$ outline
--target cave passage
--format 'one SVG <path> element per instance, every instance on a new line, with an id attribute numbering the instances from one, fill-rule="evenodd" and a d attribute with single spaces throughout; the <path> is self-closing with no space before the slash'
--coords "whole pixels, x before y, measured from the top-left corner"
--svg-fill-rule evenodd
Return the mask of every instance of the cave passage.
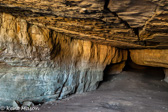
<path id="1" fill-rule="evenodd" d="M 163 70 L 163 68 L 155 67 L 151 67 L 136 65 L 137 64 L 131 65 L 129 64 L 124 67 L 122 73 L 123 71 L 126 75 L 130 75 L 131 74 L 137 76 L 138 74 L 140 78 L 141 75 L 141 78 L 145 80 L 149 80 L 150 82 L 150 80 L 161 81 L 165 78 L 165 74 Z M 113 79 L 116 76 L 121 74 L 123 73 L 117 74 L 111 74 L 107 73 L 110 66 L 111 66 L 113 65 L 109 65 L 105 68 L 104 73 L 103 82 L 109 81 Z"/>
<path id="2" fill-rule="evenodd" d="M 49 108 L 46 107 L 50 107 L 49 111 L 52 112 L 106 112 L 167 112 L 168 110 L 168 85 L 167 83 L 163 81 L 164 77 L 164 73 L 162 69 L 162 68 L 145 67 L 133 68 L 129 66 L 126 66 L 121 73 L 108 75 L 107 75 L 105 70 L 104 72 L 104 80 L 100 85 L 98 89 L 94 91 L 76 95 L 67 99 L 61 101 L 57 101 L 52 103 L 43 105 L 41 108 L 42 112 Z M 52 107 L 53 104 L 57 104 L 53 106 Z"/>

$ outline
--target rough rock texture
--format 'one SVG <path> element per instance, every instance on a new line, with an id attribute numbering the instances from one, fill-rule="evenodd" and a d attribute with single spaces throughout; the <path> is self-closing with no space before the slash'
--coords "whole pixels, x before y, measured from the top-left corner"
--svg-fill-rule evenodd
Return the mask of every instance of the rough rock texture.
<path id="1" fill-rule="evenodd" d="M 151 42 L 146 44 L 148 45 L 159 45 L 163 47 L 168 45 L 168 38 L 167 40 L 168 36 L 168 11 L 157 11 L 152 17 L 151 19 L 146 22 L 145 26 L 140 32 L 140 38 L 142 41 Z"/>
<path id="2" fill-rule="evenodd" d="M 168 30 L 168 1 L 166 0 L 109 0 L 109 2 L 108 6 L 109 10 L 115 13 L 126 22 L 127 22 L 130 27 L 134 29 L 139 38 L 139 41 L 143 42 L 144 45 L 149 46 L 155 46 L 161 48 L 167 48 L 168 38 L 167 40 Z"/>
<path id="3" fill-rule="evenodd" d="M 107 64 L 118 63 L 127 59 L 127 51 L 118 49 L 117 48 L 105 45 L 96 44 L 89 41 L 80 40 L 76 40 L 69 37 L 63 34 L 54 31 L 50 29 L 27 23 L 26 20 L 12 16 L 8 14 L 1 14 L 0 31 L 0 96 L 0 105 L 9 105 L 9 102 L 16 101 L 22 102 L 25 101 L 42 102 L 54 99 L 60 99 L 74 93 L 87 91 L 94 90 L 97 88 L 99 82 L 102 81 L 103 75 L 103 71 Z"/>
<path id="4" fill-rule="evenodd" d="M 165 75 L 165 79 L 164 79 L 167 83 L 168 81 L 168 68 L 167 70 L 168 66 L 168 50 L 166 49 L 146 49 L 144 50 L 130 50 L 130 56 L 133 62 L 139 65 L 147 66 L 158 67 L 163 67 L 164 69 Z"/>
<path id="5" fill-rule="evenodd" d="M 154 68 L 149 68 L 151 69 L 142 70 L 130 69 L 126 70 L 119 74 L 115 76 L 109 76 L 108 74 L 108 80 L 101 84 L 98 90 L 78 95 L 75 95 L 67 99 L 66 99 L 59 101 L 50 102 L 40 106 L 40 112 L 93 112 L 167 112 L 168 110 L 168 84 L 162 81 L 160 81 L 162 78 L 164 74 L 162 70 Z M 34 111 L 31 112 L 39 112 L 39 111 Z"/>
<path id="6" fill-rule="evenodd" d="M 113 46 L 122 47 L 128 47 L 143 48 L 143 46 L 136 44 L 138 40 L 138 38 L 135 34 L 133 30 L 134 29 L 129 28 L 122 20 L 112 13 L 104 10 L 104 1 L 100 2 L 96 0 L 80 0 L 76 3 L 77 2 L 71 2 L 79 5 L 71 6 L 67 6 L 65 2 L 63 1 L 55 0 L 51 1 L 45 0 L 43 1 L 49 1 L 45 3 L 47 8 L 49 8 L 53 11 L 45 12 L 48 10 L 42 9 L 43 7 L 41 0 L 32 1 L 30 0 L 29 1 L 28 3 L 24 0 L 18 1 L 14 0 L 10 1 L 3 0 L 1 5 L 1 12 L 4 12 L 9 13 L 15 16 L 20 16 L 23 18 L 28 22 L 32 24 L 36 24 L 36 25 L 49 28 L 54 30 L 58 32 L 62 32 L 65 34 L 74 38 L 83 39 L 85 39 L 96 42 L 100 42 L 102 44 L 112 44 Z M 82 11 L 84 6 L 86 10 L 86 14 L 84 10 L 84 13 L 80 12 L 81 9 Z M 58 7 L 54 6 L 55 7 L 51 7 L 50 4 L 58 5 Z M 33 7 L 37 8 L 36 9 L 35 11 Z M 35 5 L 39 5 L 39 7 L 37 6 Z M 72 3 L 67 2 L 70 4 Z M 58 3 L 60 2 L 61 4 Z M 79 4 L 84 4 L 82 5 Z"/>
<path id="7" fill-rule="evenodd" d="M 17 101 L 22 102 L 26 100 L 36 102 L 42 102 L 54 99 L 60 99 L 74 93 L 88 91 L 96 89 L 98 84 L 102 79 L 103 75 L 103 71 L 107 65 L 116 65 L 111 67 L 112 72 L 121 71 L 127 58 L 127 50 L 122 50 L 114 47 L 126 49 L 135 48 L 141 49 L 150 48 L 168 48 L 168 41 L 167 37 L 168 33 L 168 1 L 166 0 L 0 0 L 0 80 L 0 105 L 10 104 L 4 102 L 14 102 L 10 105 L 16 104 Z M 136 64 L 148 66 L 161 67 L 168 68 L 168 60 L 167 56 L 168 50 L 161 50 L 147 49 L 145 50 L 130 50 L 132 59 Z"/>
<path id="8" fill-rule="evenodd" d="M 104 9 L 104 5 L 105 1 L 103 0 L 0 0 L 1 4 L 2 5 L 11 7 L 13 6 L 25 9 L 31 10 L 34 12 L 38 12 L 54 14 L 58 16 L 72 17 L 81 18 L 98 18 L 102 16 L 102 12 Z"/>
<path id="9" fill-rule="evenodd" d="M 71 37 L 81 39 L 89 40 L 94 42 L 98 42 L 102 44 L 107 44 L 122 48 L 168 48 L 167 44 L 168 40 L 166 39 L 167 35 L 167 19 L 168 1 L 166 0 L 118 0 L 58 0 L 0 0 L 0 8 L 1 8 L 0 12 L 4 12 L 9 13 L 18 17 L 18 16 L 24 18 L 28 23 L 34 24 L 52 29 L 58 32 L 62 32 Z"/>
<path id="10" fill-rule="evenodd" d="M 114 64 L 108 65 L 104 71 L 104 75 L 111 75 L 118 74 L 122 72 L 124 67 L 125 67 L 125 63 L 127 62 L 124 61 L 116 64 Z"/>
<path id="11" fill-rule="evenodd" d="M 117 13 L 119 17 L 123 19 L 123 20 L 128 22 L 128 23 L 132 28 L 136 28 L 144 26 L 146 21 L 152 17 L 154 15 L 157 5 L 150 1 L 153 1 L 151 0 L 110 0 L 109 5 L 108 3 L 108 8 L 113 12 Z"/>
<path id="12" fill-rule="evenodd" d="M 147 41 L 152 42 L 156 44 L 159 44 L 163 46 L 167 46 L 168 41 L 167 39 L 168 31 L 167 33 L 168 29 L 168 1 L 166 0 L 157 0 L 159 1 L 149 0 L 151 1 L 156 4 L 157 4 L 157 8 L 156 8 L 155 12 L 149 20 L 148 18 L 148 20 L 143 28 L 140 32 L 140 39 L 144 41 Z"/>

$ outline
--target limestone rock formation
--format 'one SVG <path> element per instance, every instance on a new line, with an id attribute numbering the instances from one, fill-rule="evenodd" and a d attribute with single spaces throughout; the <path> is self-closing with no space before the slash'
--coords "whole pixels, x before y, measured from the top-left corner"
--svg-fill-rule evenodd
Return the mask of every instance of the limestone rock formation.
<path id="1" fill-rule="evenodd" d="M 27 23 L 24 19 L 15 17 L 11 15 L 3 13 L 1 16 L 0 39 L 0 86 L 1 90 L 0 94 L 1 98 L 0 101 L 0 105 L 9 105 L 9 103 L 3 103 L 6 102 L 10 102 L 14 101 L 21 102 L 27 101 L 40 102 L 48 101 L 54 99 L 60 99 L 74 93 L 88 91 L 93 90 L 97 88 L 99 82 L 103 80 L 103 71 L 108 64 L 117 63 L 122 61 L 127 60 L 127 51 L 118 49 L 107 45 L 96 44 L 89 41 L 80 40 L 76 40 L 63 34 L 55 32 L 55 31 L 50 29 Z"/>

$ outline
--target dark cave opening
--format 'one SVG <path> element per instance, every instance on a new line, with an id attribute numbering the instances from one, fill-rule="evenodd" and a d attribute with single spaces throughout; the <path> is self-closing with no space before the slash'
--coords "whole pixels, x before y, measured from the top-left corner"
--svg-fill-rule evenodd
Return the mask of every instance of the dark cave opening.
<path id="1" fill-rule="evenodd" d="M 123 73 L 121 72 L 127 72 L 126 75 L 128 74 L 129 76 L 131 72 L 132 75 L 136 75 L 140 74 L 141 77 L 139 77 L 139 80 L 149 81 L 149 82 L 154 81 L 163 81 L 165 77 L 165 74 L 163 68 L 158 67 L 154 67 L 144 66 L 138 65 L 131 61 L 131 59 L 128 59 L 125 66 L 120 73 L 109 74 L 109 68 L 110 70 L 111 66 L 115 66 L 113 64 L 106 66 L 105 70 L 104 71 L 103 81 L 101 83 L 108 81 L 114 80 L 112 79 L 119 75 Z"/>

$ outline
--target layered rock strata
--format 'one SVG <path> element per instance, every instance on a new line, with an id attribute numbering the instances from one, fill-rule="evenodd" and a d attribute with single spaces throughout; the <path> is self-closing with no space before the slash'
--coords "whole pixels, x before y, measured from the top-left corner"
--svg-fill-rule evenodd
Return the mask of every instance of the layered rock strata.
<path id="1" fill-rule="evenodd" d="M 133 62 L 139 65 L 168 68 L 167 57 L 168 50 L 163 48 L 168 48 L 168 41 L 167 37 L 168 33 L 168 1 L 166 0 L 85 0 L 0 0 L 0 81 L 0 105 L 17 105 L 16 102 L 21 103 L 25 101 L 42 102 L 63 98 L 71 94 L 81 92 L 93 90 L 97 88 L 98 84 L 102 79 L 104 70 L 107 64 L 109 68 L 108 72 L 112 74 L 121 72 L 125 65 L 125 61 L 127 60 L 127 50 L 121 50 L 124 49 L 130 49 L 130 56 Z M 166 77 L 164 81 L 168 81 Z M 13 102 L 12 104 L 8 102 Z"/>
<path id="2" fill-rule="evenodd" d="M 136 33 L 139 38 L 139 41 L 144 43 L 143 44 L 147 47 L 148 46 L 156 46 L 152 48 L 158 48 L 156 47 L 163 48 L 168 48 L 168 42 L 167 38 L 168 32 L 168 1 L 166 0 L 123 0 L 109 0 L 109 2 L 108 6 L 109 10 L 115 13 L 127 23 L 128 23 L 129 27 L 134 29 Z"/>
<path id="3" fill-rule="evenodd" d="M 22 103 L 24 101 L 43 102 L 51 100 L 60 99 L 74 93 L 79 93 L 96 89 L 99 83 L 99 82 L 103 80 L 103 70 L 105 69 L 106 65 L 118 63 L 127 60 L 127 51 L 118 49 L 107 45 L 96 44 L 89 41 L 79 40 L 72 39 L 72 38 L 48 28 L 40 27 L 39 26 L 27 23 L 24 19 L 7 14 L 1 12 L 0 31 L 0 95 L 0 105 L 9 105 L 13 101 Z"/>
<path id="4" fill-rule="evenodd" d="M 0 12 L 4 12 L 9 13 L 16 16 L 22 16 L 27 22 L 52 29 L 58 32 L 62 32 L 71 37 L 81 39 L 88 40 L 93 42 L 97 42 L 102 44 L 111 45 L 122 48 L 168 48 L 167 43 L 168 43 L 167 38 L 167 8 L 168 4 L 167 0 L 158 0 L 160 1 L 152 0 L 118 0 L 120 1 L 114 0 L 49 0 L 4 0 L 0 0 L 0 8 L 1 8 Z"/>
<path id="5" fill-rule="evenodd" d="M 136 44 L 138 40 L 138 38 L 135 34 L 133 30 L 134 29 L 129 28 L 123 21 L 112 13 L 108 11 L 103 10 L 103 8 L 104 4 L 101 4 L 101 11 L 97 12 L 98 11 L 92 12 L 92 5 L 95 6 L 99 6 L 100 4 L 100 3 L 94 0 L 93 4 L 84 6 L 82 7 L 88 7 L 88 9 L 86 8 L 89 13 L 80 13 L 80 11 L 70 10 L 68 6 L 64 7 L 66 9 L 67 7 L 69 11 L 60 11 L 60 13 L 58 9 L 56 12 L 54 7 L 51 13 L 47 12 L 45 13 L 46 10 L 43 10 L 39 8 L 36 9 L 40 9 L 35 11 L 34 12 L 33 8 L 27 8 L 27 5 L 22 4 L 19 8 L 18 4 L 13 1 L 9 2 L 11 5 L 8 4 L 4 5 L 0 5 L 3 12 L 11 14 L 17 17 L 21 17 L 31 24 L 35 24 L 41 27 L 49 28 L 58 32 L 63 33 L 71 37 L 81 39 L 88 40 L 90 41 L 108 45 L 112 45 L 116 47 L 125 48 L 125 47 L 129 48 L 134 46 L 136 48 L 142 48 L 143 46 Z M 73 7 L 77 10 L 81 10 L 82 6 L 77 7 Z M 64 15 L 64 13 L 71 14 L 68 16 Z M 35 1 L 31 1 L 31 4 L 34 4 Z M 2 3 L 6 3 L 4 0 Z M 20 1 L 21 3 L 26 1 Z M 47 7 L 49 7 L 48 4 Z M 43 11 L 38 11 L 41 10 Z"/>
<path id="6" fill-rule="evenodd" d="M 146 49 L 144 50 L 130 50 L 130 56 L 133 62 L 139 65 L 150 66 L 157 67 L 161 67 L 168 68 L 168 50 L 166 49 Z"/>
<path id="7" fill-rule="evenodd" d="M 168 66 L 168 50 L 166 49 L 159 49 L 161 50 L 157 49 L 158 50 L 154 49 L 153 50 L 151 49 L 148 49 L 144 50 L 130 50 L 130 56 L 133 62 L 139 65 L 148 66 L 157 67 L 161 67 L 165 69 L 164 72 L 165 70 L 165 81 L 168 82 L 167 76 L 168 74 L 167 70 Z"/>

